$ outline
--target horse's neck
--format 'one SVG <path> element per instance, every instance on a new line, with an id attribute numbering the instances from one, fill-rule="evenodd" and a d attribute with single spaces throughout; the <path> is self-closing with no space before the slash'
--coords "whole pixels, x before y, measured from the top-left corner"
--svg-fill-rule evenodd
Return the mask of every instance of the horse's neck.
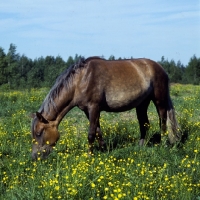
<path id="1" fill-rule="evenodd" d="M 74 106 L 71 100 L 70 103 L 64 106 L 64 107 L 61 112 L 60 111 L 57 115 L 56 121 L 58 125 L 59 125 L 64 116 L 71 110 Z"/>
<path id="2" fill-rule="evenodd" d="M 74 87 L 70 86 L 72 87 L 64 87 L 60 93 L 58 97 L 56 97 L 54 101 L 57 109 L 56 110 L 56 114 L 55 112 L 56 117 L 56 121 L 58 125 L 59 124 L 63 118 L 74 106 L 73 98 L 74 94 L 74 89 L 75 91 Z"/>
<path id="3" fill-rule="evenodd" d="M 47 112 L 45 114 L 59 125 L 59 124 L 63 118 L 76 104 L 75 92 L 77 85 L 78 81 L 79 82 L 82 72 L 82 70 L 79 70 L 77 74 L 76 72 L 73 76 L 72 75 L 64 87 L 60 90 L 58 94 L 56 94 L 54 99 L 51 100 L 49 105 L 46 106 L 47 109 L 46 110 Z M 48 102 L 47 100 L 46 102 Z"/>
<path id="4" fill-rule="evenodd" d="M 57 117 L 57 108 L 55 102 L 51 103 L 53 102 L 50 103 L 46 100 L 48 99 L 45 99 L 41 107 L 41 108 L 37 111 L 41 113 L 43 117 L 49 121 L 55 121 Z"/>

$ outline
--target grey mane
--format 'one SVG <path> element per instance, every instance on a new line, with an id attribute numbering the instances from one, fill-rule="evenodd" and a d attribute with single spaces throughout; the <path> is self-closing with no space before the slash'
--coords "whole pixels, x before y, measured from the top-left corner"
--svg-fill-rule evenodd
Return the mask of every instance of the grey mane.
<path id="1" fill-rule="evenodd" d="M 78 69 L 83 68 L 86 64 L 88 62 L 94 59 L 103 59 L 99 57 L 94 56 L 96 57 L 90 57 L 86 59 L 83 57 L 80 58 L 76 63 L 72 65 L 59 75 L 55 82 L 55 83 L 49 92 L 39 110 L 39 112 L 41 112 L 46 111 L 46 112 L 50 111 L 51 107 L 53 107 L 56 112 L 58 112 L 57 107 L 55 104 L 54 99 L 60 95 L 60 93 L 64 87 L 67 88 L 69 87 L 72 80 L 74 76 Z"/>

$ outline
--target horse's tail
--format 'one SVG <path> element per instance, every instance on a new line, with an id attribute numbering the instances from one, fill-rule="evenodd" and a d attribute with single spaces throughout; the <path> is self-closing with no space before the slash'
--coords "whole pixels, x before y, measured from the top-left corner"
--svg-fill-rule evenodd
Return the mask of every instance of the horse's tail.
<path id="1" fill-rule="evenodd" d="M 167 117 L 168 133 L 169 140 L 171 144 L 172 144 L 181 140 L 181 131 L 178 123 L 176 119 L 175 112 L 172 101 L 171 100 L 170 95 L 168 98 L 168 104 Z"/>

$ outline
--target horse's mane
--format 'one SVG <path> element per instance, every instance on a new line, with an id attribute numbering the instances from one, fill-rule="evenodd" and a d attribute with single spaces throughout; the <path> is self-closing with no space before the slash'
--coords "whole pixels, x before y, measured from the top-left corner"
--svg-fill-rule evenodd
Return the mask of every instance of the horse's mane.
<path id="1" fill-rule="evenodd" d="M 49 92 L 40 108 L 39 112 L 41 112 L 45 110 L 48 111 L 50 108 L 50 106 L 53 106 L 54 110 L 57 111 L 57 108 L 54 101 L 55 98 L 58 97 L 62 89 L 65 87 L 67 88 L 70 87 L 71 83 L 75 73 L 80 69 L 88 65 L 86 64 L 92 60 L 94 60 L 98 59 L 103 60 L 103 58 L 96 56 L 92 56 L 94 57 L 88 57 L 86 60 L 84 57 L 80 57 L 80 59 L 75 63 L 69 67 L 63 72 L 59 75 L 50 91 Z"/>

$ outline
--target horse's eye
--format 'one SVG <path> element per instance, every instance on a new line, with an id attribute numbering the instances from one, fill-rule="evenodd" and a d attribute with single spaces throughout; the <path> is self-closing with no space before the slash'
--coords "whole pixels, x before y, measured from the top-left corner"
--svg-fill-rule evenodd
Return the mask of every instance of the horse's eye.
<path id="1" fill-rule="evenodd" d="M 36 132 L 36 136 L 41 136 L 43 132 L 43 130 L 39 132 Z"/>

